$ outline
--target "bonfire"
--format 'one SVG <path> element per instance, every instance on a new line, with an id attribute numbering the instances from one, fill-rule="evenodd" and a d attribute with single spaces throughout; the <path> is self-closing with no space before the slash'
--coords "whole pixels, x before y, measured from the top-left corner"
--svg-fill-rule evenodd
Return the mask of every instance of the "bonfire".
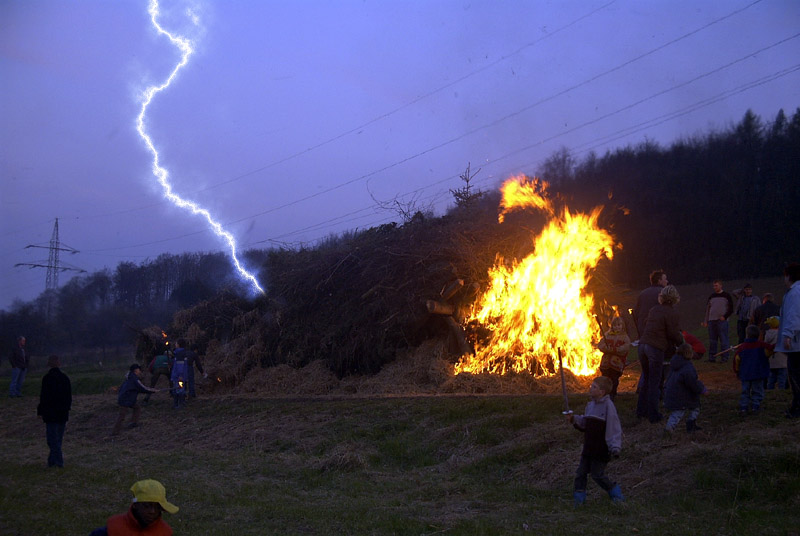
<path id="1" fill-rule="evenodd" d="M 541 232 L 532 238 L 534 251 L 522 260 L 506 260 L 499 255 L 490 271 L 488 287 L 474 304 L 465 322 L 473 336 L 475 353 L 463 356 L 454 368 L 456 373 L 484 373 L 501 374 L 527 372 L 539 377 L 557 373 L 558 351 L 563 353 L 563 366 L 577 376 L 594 374 L 602 355 L 592 344 L 601 335 L 593 313 L 595 306 L 594 297 L 586 288 L 591 275 L 602 258 L 612 259 L 615 245 L 612 235 L 598 226 L 598 218 L 603 207 L 597 207 L 589 214 L 570 211 L 568 207 L 557 208 L 547 194 L 548 183 L 534 178 L 515 177 L 504 182 L 499 220 L 503 222 L 506 214 L 516 210 L 533 209 L 544 212 L 549 220 Z"/>

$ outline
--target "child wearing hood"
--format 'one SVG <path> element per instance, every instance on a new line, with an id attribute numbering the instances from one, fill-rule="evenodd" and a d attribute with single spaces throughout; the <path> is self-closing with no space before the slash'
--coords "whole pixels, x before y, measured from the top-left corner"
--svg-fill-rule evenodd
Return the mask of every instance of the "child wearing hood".
<path id="1" fill-rule="evenodd" d="M 746 339 L 739 346 L 734 357 L 734 370 L 742 384 L 742 391 L 739 404 L 739 412 L 742 417 L 750 411 L 754 414 L 759 414 L 761 402 L 764 398 L 764 385 L 770 373 L 770 365 L 766 352 L 774 349 L 773 345 L 758 340 L 759 330 L 754 324 L 746 327 Z"/>
<path id="2" fill-rule="evenodd" d="M 699 380 L 697 372 L 692 362 L 695 352 L 691 345 L 683 342 L 678 348 L 670 363 L 670 372 L 665 387 L 664 406 L 670 412 L 665 429 L 666 434 L 671 434 L 684 416 L 688 412 L 686 427 L 687 432 L 693 432 L 701 429 L 696 423 L 700 408 L 700 395 L 707 392 L 703 383 Z"/>
<path id="3" fill-rule="evenodd" d="M 631 342 L 629 337 L 626 332 L 624 322 L 621 317 L 617 316 L 611 320 L 611 329 L 605 333 L 597 347 L 603 354 L 599 369 L 601 375 L 610 378 L 613 384 L 610 394 L 611 400 L 615 400 L 619 383 L 619 379 L 623 373 L 626 362 L 627 355 L 631 346 Z"/>

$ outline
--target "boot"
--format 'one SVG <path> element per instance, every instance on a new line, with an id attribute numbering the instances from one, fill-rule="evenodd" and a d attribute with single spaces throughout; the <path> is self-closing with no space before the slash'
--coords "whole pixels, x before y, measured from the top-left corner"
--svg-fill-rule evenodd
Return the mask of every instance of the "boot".
<path id="1" fill-rule="evenodd" d="M 693 432 L 702 430 L 703 429 L 696 425 L 696 420 L 687 420 L 686 424 L 686 428 L 687 432 Z"/>
<path id="2" fill-rule="evenodd" d="M 574 505 L 577 507 L 582 505 L 585 503 L 586 499 L 586 492 L 584 491 L 575 491 L 573 494 L 574 501 Z"/>
<path id="3" fill-rule="evenodd" d="M 624 497 L 622 493 L 619 485 L 614 485 L 608 492 L 609 496 L 614 503 L 620 503 L 625 501 Z"/>

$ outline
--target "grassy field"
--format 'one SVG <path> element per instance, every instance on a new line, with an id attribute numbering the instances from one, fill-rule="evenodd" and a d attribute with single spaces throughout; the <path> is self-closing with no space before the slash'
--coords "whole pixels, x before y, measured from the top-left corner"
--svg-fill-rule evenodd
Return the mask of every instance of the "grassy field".
<path id="1" fill-rule="evenodd" d="M 110 433 L 117 412 L 115 388 L 120 383 L 130 359 L 123 356 L 100 365 L 96 359 L 65 359 L 64 371 L 72 378 L 75 399 L 64 442 L 65 469 L 47 469 L 44 424 L 35 416 L 44 359 L 30 372 L 21 399 L 7 399 L 9 372 L 5 361 L 0 374 L 0 534 L 4 536 L 82 535 L 104 524 L 107 516 L 127 510 L 132 482 L 153 477 L 166 485 L 169 499 L 181 508 L 176 515 L 164 515 L 177 534 L 208 535 L 318 534 L 389 535 L 561 534 L 800 535 L 800 422 L 781 417 L 790 397 L 789 391 L 768 391 L 761 416 L 738 417 L 738 383 L 727 364 L 696 362 L 701 379 L 710 387 L 698 421 L 703 430 L 690 436 L 682 430 L 665 440 L 661 427 L 634 418 L 638 367 L 634 362 L 622 379 L 618 407 L 625 435 L 622 458 L 609 464 L 608 473 L 621 484 L 627 503 L 615 507 L 591 480 L 587 505 L 576 510 L 571 503 L 572 481 L 583 437 L 563 420 L 561 395 L 429 396 L 357 396 L 346 395 L 272 398 L 203 392 L 185 410 L 174 410 L 166 393 L 156 394 L 142 413 L 142 426 L 111 438 Z M 699 326 L 711 284 L 680 286 L 682 326 L 707 341 L 705 330 Z M 779 302 L 783 292 L 781 279 L 753 281 L 757 295 L 770 290 Z M 571 407 L 581 412 L 589 396 L 576 392 L 570 396 Z M 728 291 L 743 282 L 725 284 Z"/>
<path id="2" fill-rule="evenodd" d="M 706 398 L 699 422 L 703 430 L 689 437 L 683 430 L 665 441 L 660 426 L 638 421 L 633 417 L 635 372 L 622 383 L 629 390 L 617 399 L 625 433 L 623 456 L 609 464 L 608 473 L 621 483 L 628 502 L 616 508 L 591 480 L 587 506 L 576 510 L 571 502 L 572 480 L 581 448 L 581 435 L 563 421 L 560 396 L 467 396 L 273 399 L 203 395 L 183 410 L 174 410 L 165 392 L 156 395 L 142 413 L 142 426 L 112 438 L 109 433 L 116 415 L 115 395 L 105 390 L 118 383 L 123 370 L 64 369 L 72 377 L 76 395 L 64 442 L 65 469 L 47 469 L 44 427 L 35 414 L 40 373 L 28 377 L 23 399 L 0 398 L 0 534 L 33 536 L 86 534 L 129 505 L 131 484 L 137 479 L 156 478 L 166 485 L 169 499 L 181 508 L 177 515 L 164 514 L 177 534 L 212 535 L 314 534 L 686 534 L 798 534 L 800 519 L 800 422 L 781 418 L 790 393 L 770 390 L 760 417 L 739 419 L 735 379 L 720 364 L 698 364 L 701 376 L 714 380 L 714 392 Z M 588 399 L 585 394 L 573 394 L 570 403 L 580 411 Z M 8 378 L 2 377 L 0 387 L 6 393 Z"/>

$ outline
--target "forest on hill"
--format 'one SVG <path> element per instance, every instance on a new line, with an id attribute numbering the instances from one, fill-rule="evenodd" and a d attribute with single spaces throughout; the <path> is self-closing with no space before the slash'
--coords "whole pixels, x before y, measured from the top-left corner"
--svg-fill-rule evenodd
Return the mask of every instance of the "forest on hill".
<path id="1" fill-rule="evenodd" d="M 120 263 L 116 268 L 78 277 L 30 302 L 15 302 L 9 310 L 0 311 L 0 335 L 5 355 L 18 334 L 25 334 L 33 355 L 131 345 L 144 327 L 157 325 L 173 336 L 187 336 L 212 354 L 236 356 L 238 372 L 278 364 L 300 366 L 319 359 L 338 375 L 375 372 L 400 352 L 431 338 L 449 336 L 443 317 L 428 314 L 425 301 L 437 298 L 456 279 L 465 282 L 450 298 L 455 308 L 467 306 L 487 283 L 487 271 L 498 255 L 514 260 L 531 252 L 532 236 L 546 221 L 540 214 L 517 213 L 498 223 L 499 192 L 477 190 L 468 171 L 460 188 L 452 191 L 453 205 L 442 217 L 420 212 L 405 214 L 401 221 L 329 237 L 312 247 L 246 251 L 247 265 L 257 267 L 266 295 L 247 300 L 245 287 L 233 277 L 229 260 L 221 253 L 165 255 L 140 263 Z M 688 136 L 664 148 L 649 140 L 599 155 L 591 153 L 579 160 L 564 148 L 549 157 L 537 173 L 571 210 L 589 211 L 601 205 L 600 226 L 610 231 L 619 247 L 612 260 L 601 263 L 591 284 L 636 289 L 644 287 L 650 270 L 663 267 L 677 284 L 778 275 L 787 262 L 800 260 L 800 236 L 796 225 L 800 204 L 800 107 L 789 117 L 781 110 L 768 122 L 748 110 L 739 122 L 723 130 Z"/>

